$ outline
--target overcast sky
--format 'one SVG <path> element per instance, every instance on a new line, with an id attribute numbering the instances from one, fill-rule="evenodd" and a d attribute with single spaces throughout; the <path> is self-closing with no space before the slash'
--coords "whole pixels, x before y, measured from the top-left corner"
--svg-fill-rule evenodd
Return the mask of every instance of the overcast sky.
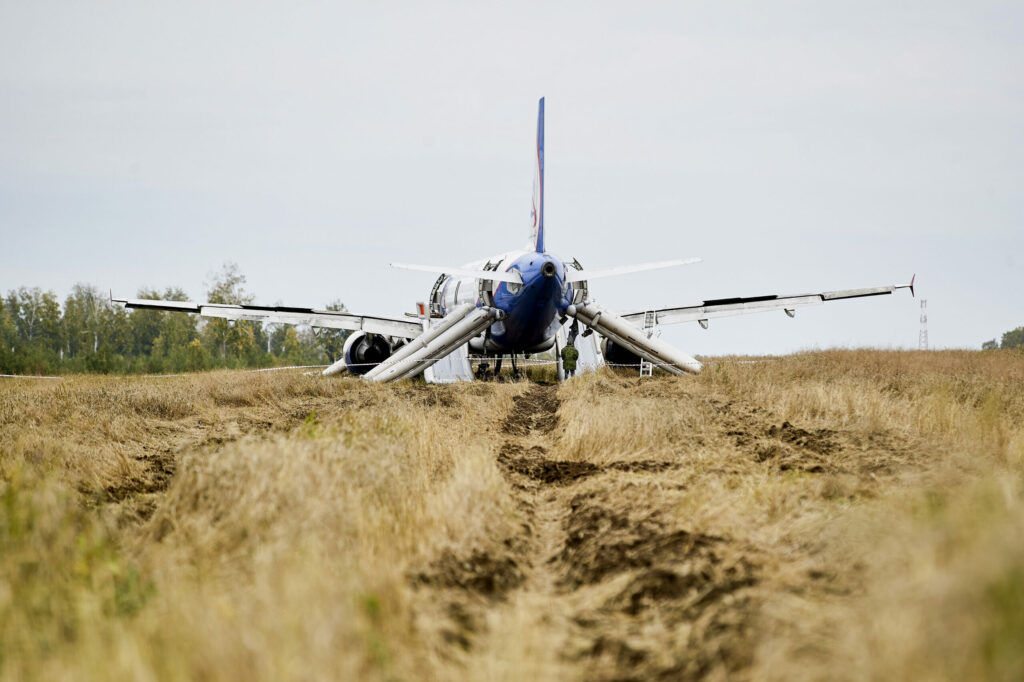
<path id="1" fill-rule="evenodd" d="M 320 306 L 337 297 L 356 313 L 400 314 L 428 295 L 431 274 L 391 270 L 388 261 L 457 265 L 523 245 L 528 229 L 537 99 L 547 96 L 545 217 L 548 249 L 591 268 L 700 255 L 702 264 L 595 281 L 591 293 L 608 307 L 632 309 L 742 295 L 802 293 L 907 282 L 916 271 L 919 292 L 804 309 L 792 321 L 779 312 L 666 328 L 665 339 L 694 354 L 781 353 L 813 347 L 917 347 L 921 297 L 927 299 L 932 347 L 972 347 L 1024 323 L 1024 10 L 1019 2 L 682 3 L 260 3 L 0 2 L 0 290 L 36 285 L 64 297 L 76 281 L 132 296 L 141 287 L 179 286 L 201 301 L 207 275 L 229 260 L 239 263 L 258 302 Z"/>

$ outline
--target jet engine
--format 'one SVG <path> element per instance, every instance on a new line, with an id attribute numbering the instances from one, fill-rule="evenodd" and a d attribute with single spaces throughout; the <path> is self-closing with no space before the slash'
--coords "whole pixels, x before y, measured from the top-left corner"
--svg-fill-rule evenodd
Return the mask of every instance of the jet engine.
<path id="1" fill-rule="evenodd" d="M 639 366 L 642 358 L 623 346 L 616 344 L 609 338 L 605 338 L 602 343 L 602 350 L 605 361 L 611 365 L 632 365 Z"/>
<path id="2" fill-rule="evenodd" d="M 357 331 L 350 335 L 346 340 L 343 351 L 346 366 L 349 372 L 356 375 L 363 375 L 391 356 L 394 349 L 388 339 L 378 334 L 371 334 L 361 331 Z"/>

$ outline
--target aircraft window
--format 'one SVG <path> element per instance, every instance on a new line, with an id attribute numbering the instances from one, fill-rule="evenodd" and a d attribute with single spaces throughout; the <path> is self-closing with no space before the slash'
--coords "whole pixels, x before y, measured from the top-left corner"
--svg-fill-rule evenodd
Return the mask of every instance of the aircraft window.
<path id="1" fill-rule="evenodd" d="M 507 282 L 506 284 L 508 292 L 514 295 L 518 294 L 522 287 L 521 283 L 513 282 Z"/>

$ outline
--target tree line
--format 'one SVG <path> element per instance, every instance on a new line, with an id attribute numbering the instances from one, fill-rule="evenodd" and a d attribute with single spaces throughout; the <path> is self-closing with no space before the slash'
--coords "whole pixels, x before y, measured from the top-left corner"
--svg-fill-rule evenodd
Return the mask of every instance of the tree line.
<path id="1" fill-rule="evenodd" d="M 194 314 L 148 310 L 127 310 L 111 302 L 96 286 L 77 283 L 62 305 L 53 291 L 21 287 L 0 298 L 0 374 L 54 374 L 84 372 L 111 373 L 173 373 L 220 368 L 251 368 L 332 363 L 340 357 L 348 331 L 319 329 L 257 322 L 201 318 Z M 234 263 L 227 263 L 208 281 L 207 302 L 237 304 L 253 303 L 254 296 L 245 289 L 246 278 Z M 138 291 L 138 298 L 187 301 L 184 291 L 174 286 L 161 290 L 143 288 Z M 326 306 L 330 310 L 346 310 L 338 300 Z"/>
<path id="2" fill-rule="evenodd" d="M 1024 327 L 1020 327 L 1006 332 L 1002 335 L 1000 343 L 993 339 L 985 342 L 981 345 L 983 350 L 1007 349 L 1024 349 Z"/>

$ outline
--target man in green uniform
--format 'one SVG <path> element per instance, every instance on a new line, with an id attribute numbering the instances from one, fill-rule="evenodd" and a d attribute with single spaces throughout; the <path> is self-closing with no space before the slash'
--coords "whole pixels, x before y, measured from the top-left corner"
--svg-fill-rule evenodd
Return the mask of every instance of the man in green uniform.
<path id="1" fill-rule="evenodd" d="M 566 346 L 562 349 L 561 354 L 562 363 L 566 377 L 572 377 L 576 369 L 576 364 L 579 353 L 578 351 L 574 346 L 571 339 Z"/>

